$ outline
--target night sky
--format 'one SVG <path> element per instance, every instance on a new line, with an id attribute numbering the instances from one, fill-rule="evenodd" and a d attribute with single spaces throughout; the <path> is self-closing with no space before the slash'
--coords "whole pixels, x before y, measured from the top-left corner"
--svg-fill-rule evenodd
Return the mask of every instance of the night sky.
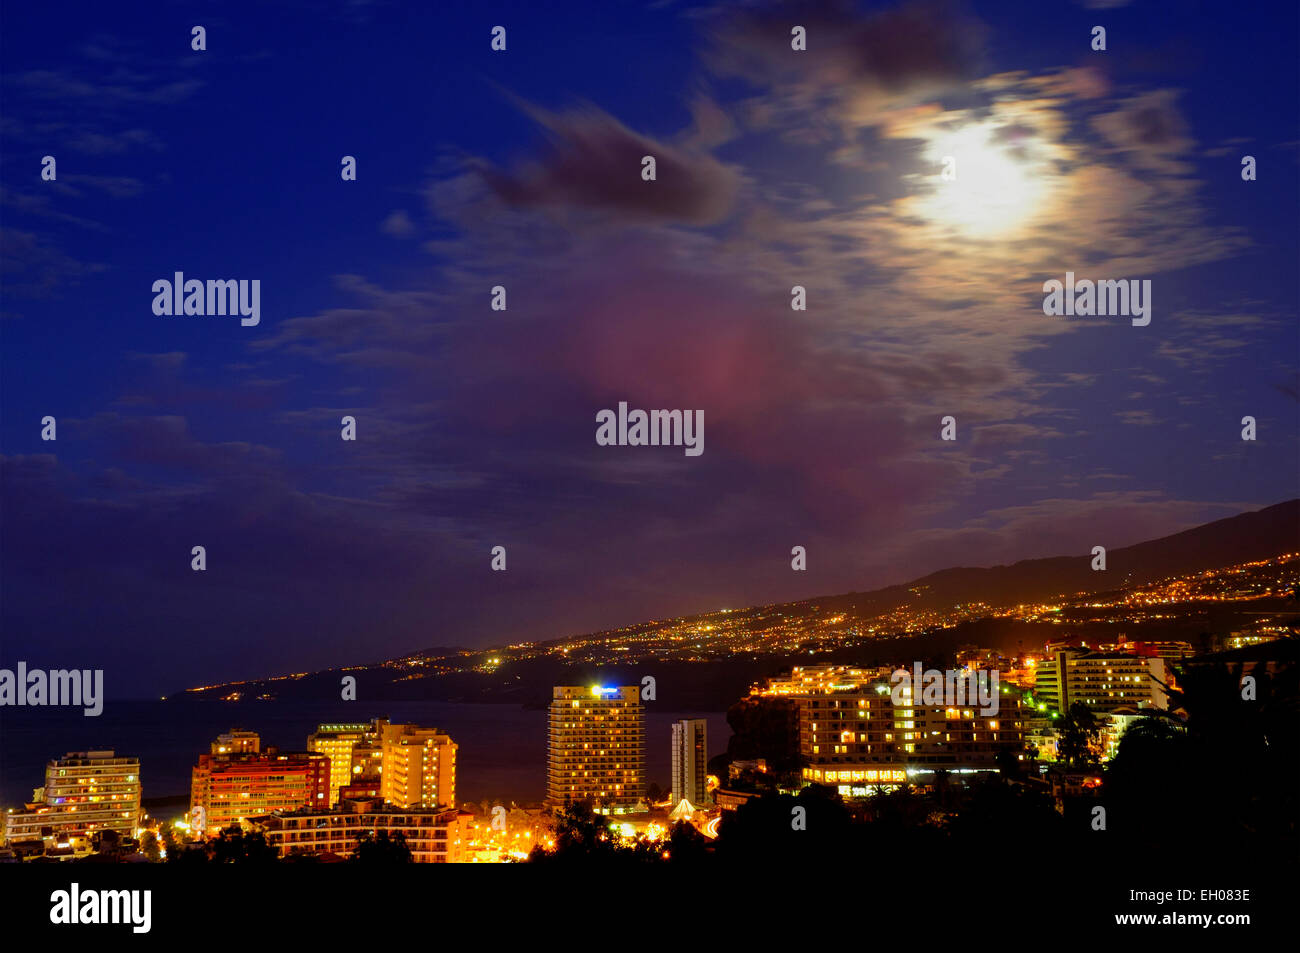
<path id="1" fill-rule="evenodd" d="M 188 685 L 375 660 L 434 645 L 482 646 L 568 635 L 650 619 L 890 585 L 939 569 L 1119 547 L 1297 496 L 1298 27 L 1296 3 L 1097 2 L 852 5 L 425 3 L 6 4 L 0 27 L 0 241 L 1 663 L 104 670 L 108 697 L 156 696 Z M 1152 320 L 1044 316 L 1042 283 L 1070 271 L 1082 278 L 1152 280 Z M 261 324 L 244 328 L 236 316 L 155 316 L 151 284 L 179 270 L 194 279 L 260 279 Z M 597 411 L 629 407 L 703 410 L 705 451 L 596 445 Z M 355 415 L 358 440 L 340 440 L 341 416 Z M 807 547 L 808 571 L 790 569 L 792 546 Z M 958 440 L 939 440 L 942 416 L 956 417 Z M 207 547 L 207 571 L 190 570 L 192 546 Z M 490 309 L 492 286 L 506 286 L 508 311 Z M 790 50 L 794 24 L 807 27 L 807 51 Z M 342 156 L 357 157 L 357 181 L 340 179 Z M 507 27 L 507 51 L 489 49 L 494 25 Z M 495 545 L 507 547 L 508 571 L 489 569 Z M 791 286 L 807 288 L 807 311 L 791 310 Z M 1258 181 L 1242 181 L 1242 156 L 1257 158 Z M 206 27 L 207 51 L 190 50 L 193 25 Z M 1242 416 L 1257 418 L 1258 440 L 1241 440 Z M 640 179 L 645 154 L 657 156 L 657 181 Z M 57 418 L 57 442 L 41 440 L 43 416 Z M 41 180 L 42 156 L 57 158 L 57 180 Z M 1092 26 L 1106 26 L 1107 50 L 1092 51 Z M 941 179 L 942 156 L 956 157 L 957 181 Z"/>

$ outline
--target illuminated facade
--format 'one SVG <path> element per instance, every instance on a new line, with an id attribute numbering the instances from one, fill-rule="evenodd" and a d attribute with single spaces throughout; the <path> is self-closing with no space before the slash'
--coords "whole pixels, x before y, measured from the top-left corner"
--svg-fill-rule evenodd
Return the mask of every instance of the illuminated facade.
<path id="1" fill-rule="evenodd" d="M 330 788 L 330 760 L 323 755 L 308 753 L 280 753 L 272 747 L 263 753 L 200 755 L 198 764 L 192 769 L 191 816 L 197 807 L 202 809 L 203 830 L 194 833 L 212 835 L 229 826 L 241 826 L 246 819 L 278 811 L 292 810 L 304 806 L 326 806 Z"/>
<path id="2" fill-rule="evenodd" d="M 1126 654 L 1150 657 L 1157 657 L 1169 664 L 1195 655 L 1196 651 L 1190 643 L 1181 640 L 1141 641 L 1131 641 L 1122 638 L 1118 645 L 1105 647 Z"/>
<path id="3" fill-rule="evenodd" d="M 417 808 L 405 809 L 383 804 L 380 798 L 368 799 L 345 799 L 340 806 L 328 810 L 310 809 L 274 813 L 259 822 L 268 842 L 282 856 L 329 853 L 345 858 L 355 850 L 359 836 L 364 833 L 375 836 L 386 831 L 390 838 L 401 833 L 416 863 L 460 863 L 466 822 L 470 816 L 452 808 L 439 809 Z"/>
<path id="4" fill-rule="evenodd" d="M 891 671 L 890 667 L 867 668 L 845 665 L 795 666 L 789 675 L 768 679 L 764 687 L 755 686 L 751 694 L 767 697 L 809 695 L 854 687 L 874 678 L 888 677 Z"/>
<path id="5" fill-rule="evenodd" d="M 69 753 L 63 758 L 47 762 L 44 787 L 37 790 L 37 798 L 21 811 L 6 815 L 6 841 L 13 842 L 41 840 L 48 835 L 59 841 L 89 835 L 108 829 L 132 836 L 140 821 L 141 789 L 138 758 L 118 757 L 112 749 Z"/>
<path id="6" fill-rule="evenodd" d="M 1040 719 L 1032 719 L 1027 722 L 1025 737 L 1026 746 L 1032 756 L 1037 760 L 1045 762 L 1053 762 L 1058 760 L 1060 735 L 1058 731 Z"/>
<path id="7" fill-rule="evenodd" d="M 355 781 L 380 777 L 382 761 L 382 732 L 388 725 L 388 720 L 380 718 L 369 722 L 349 723 L 324 723 L 308 738 L 307 751 L 326 755 L 331 763 L 330 805 L 336 805 L 340 798 L 340 788 Z"/>
<path id="8" fill-rule="evenodd" d="M 703 806 L 707 800 L 706 780 L 707 774 L 707 722 L 702 719 L 691 719 L 675 722 L 671 725 L 672 737 L 672 778 L 671 801 L 675 805 L 684 799 L 694 806 Z"/>
<path id="9" fill-rule="evenodd" d="M 799 700 L 800 753 L 807 763 L 803 776 L 809 780 L 838 786 L 842 795 L 859 796 L 869 794 L 873 786 L 900 784 L 912 774 L 943 770 L 955 772 L 994 770 L 999 752 L 1005 751 L 1018 758 L 1024 752 L 1024 732 L 1019 697 L 1009 694 L 999 696 L 999 710 L 996 715 L 982 716 L 977 708 L 932 706 L 897 707 L 892 704 L 887 682 L 872 682 L 862 687 Z"/>
<path id="10" fill-rule="evenodd" d="M 381 780 L 377 777 L 355 780 L 351 783 L 338 789 L 338 800 L 378 797 L 382 799 Z"/>
<path id="11" fill-rule="evenodd" d="M 1056 651 L 1053 655 L 1039 661 L 1035 668 L 1033 689 L 1035 698 L 1049 709 L 1056 711 L 1063 711 L 1059 658 L 1066 653 Z"/>
<path id="12" fill-rule="evenodd" d="M 626 814 L 641 801 L 645 786 L 644 716 L 639 687 L 558 687 L 554 688 L 548 716 L 548 759 L 547 804 L 559 809 L 589 800 L 600 813 Z"/>
<path id="13" fill-rule="evenodd" d="M 772 679 L 760 694 L 791 698 L 798 710 L 800 756 L 804 760 L 803 779 L 836 787 L 843 796 L 866 796 L 910 780 L 924 780 L 938 770 L 961 773 L 995 770 L 1002 751 L 1020 760 L 1024 754 L 1024 722 L 1019 694 L 1005 691 L 998 696 L 998 713 L 983 716 L 976 705 L 894 705 L 891 696 L 890 668 L 866 669 L 840 665 L 797 667 L 788 678 Z"/>
<path id="14" fill-rule="evenodd" d="M 1116 709 L 1100 719 L 1103 723 L 1100 732 L 1101 761 L 1110 761 L 1118 751 L 1121 740 L 1129 727 L 1141 720 L 1152 716 L 1142 714 L 1132 707 Z"/>
<path id="15" fill-rule="evenodd" d="M 750 800 L 761 796 L 760 792 L 722 788 L 718 788 L 714 793 L 715 804 L 721 811 L 726 812 L 736 811 Z"/>
<path id="16" fill-rule="evenodd" d="M 1242 632 L 1234 632 L 1225 640 L 1224 645 L 1226 649 L 1231 650 L 1275 641 L 1283 637 L 1286 630 L 1280 626 L 1270 630 L 1252 633 Z"/>
<path id="17" fill-rule="evenodd" d="M 455 806 L 456 746 L 450 737 L 434 728 L 422 728 L 411 725 L 386 725 L 382 730 L 382 766 L 380 790 L 385 801 L 400 808 L 430 808 Z"/>
<path id="18" fill-rule="evenodd" d="M 260 738 L 257 733 L 245 730 L 237 729 L 221 735 L 211 744 L 211 753 L 217 755 L 260 753 Z"/>
<path id="19" fill-rule="evenodd" d="M 1155 656 L 1147 657 L 1127 653 L 1063 649 L 1055 652 L 1050 660 L 1045 660 L 1039 665 L 1037 692 L 1039 699 L 1058 711 L 1065 712 L 1075 703 L 1081 703 L 1093 712 L 1108 713 L 1121 708 L 1168 708 L 1168 700 L 1164 685 L 1169 681 L 1164 659 Z"/>

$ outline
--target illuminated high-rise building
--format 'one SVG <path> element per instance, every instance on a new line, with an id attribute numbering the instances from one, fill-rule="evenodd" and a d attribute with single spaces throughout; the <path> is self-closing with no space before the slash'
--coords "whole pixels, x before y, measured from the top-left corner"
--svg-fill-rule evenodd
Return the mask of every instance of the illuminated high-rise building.
<path id="1" fill-rule="evenodd" d="M 308 739 L 308 751 L 326 755 L 331 761 L 330 788 L 330 806 L 338 804 L 340 788 L 357 780 L 379 778 L 382 759 L 382 732 L 388 725 L 387 719 L 379 718 L 368 722 L 342 723 L 322 723 Z"/>
<path id="2" fill-rule="evenodd" d="M 706 804 L 707 746 L 707 722 L 702 719 L 687 719 L 672 724 L 672 781 L 671 800 L 675 806 L 684 799 L 695 808 Z"/>
<path id="3" fill-rule="evenodd" d="M 1060 712 L 1064 710 L 1061 674 L 1062 659 L 1074 650 L 1061 650 L 1037 663 L 1034 673 L 1033 694 L 1039 704 L 1052 711 Z"/>
<path id="4" fill-rule="evenodd" d="M 1164 659 L 1157 657 L 1146 657 L 1124 653 L 1095 651 L 1079 654 L 1057 653 L 1058 672 L 1063 691 L 1062 711 L 1079 702 L 1094 712 L 1108 713 L 1123 708 L 1134 707 L 1164 709 L 1168 707 L 1166 688 L 1168 681 Z"/>
<path id="5" fill-rule="evenodd" d="M 450 737 L 434 728 L 423 728 L 412 725 L 387 725 L 382 730 L 382 763 L 380 791 L 385 801 L 400 808 L 422 808 L 453 807 L 455 803 L 455 770 L 457 746 Z"/>
<path id="6" fill-rule="evenodd" d="M 1146 656 L 1114 651 L 1092 651 L 1071 647 L 1059 649 L 1038 667 L 1038 679 L 1035 695 L 1050 708 L 1063 713 L 1076 703 L 1082 704 L 1094 713 L 1106 713 L 1125 708 L 1168 708 L 1166 687 L 1169 678 L 1164 659 L 1158 656 Z"/>
<path id="7" fill-rule="evenodd" d="M 643 799 L 645 783 L 644 715 L 638 686 L 614 687 L 557 687 L 553 689 L 548 718 L 548 768 L 547 803 L 554 808 L 566 808 L 576 803 L 589 802 L 599 813 L 626 814 Z"/>

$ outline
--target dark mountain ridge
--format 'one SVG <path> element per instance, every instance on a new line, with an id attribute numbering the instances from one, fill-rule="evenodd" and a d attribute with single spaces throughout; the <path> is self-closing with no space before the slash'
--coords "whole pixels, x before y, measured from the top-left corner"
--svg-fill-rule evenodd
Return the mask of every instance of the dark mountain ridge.
<path id="1" fill-rule="evenodd" d="M 907 583 L 865 593 L 853 593 L 813 600 L 826 607 L 855 606 L 858 612 L 875 605 L 882 609 L 901 604 L 933 609 L 970 602 L 1010 605 L 1043 600 L 1058 596 L 1144 585 L 1172 576 L 1274 557 L 1289 552 L 1300 552 L 1300 498 L 1219 520 L 1166 537 L 1106 551 L 1106 571 L 1093 571 L 1091 553 L 1026 560 L 987 568 L 959 567 L 942 570 Z"/>
<path id="2" fill-rule="evenodd" d="M 730 611 L 728 619 L 751 618 L 759 629 L 774 614 L 815 620 L 838 612 L 860 620 L 897 609 L 940 609 L 974 602 L 1005 607 L 1141 586 L 1167 578 L 1300 552 L 1300 498 L 1206 524 L 1166 537 L 1107 551 L 1107 570 L 1093 571 L 1091 553 L 1029 560 L 986 568 L 960 567 L 941 570 L 904 585 Z M 278 697 L 312 697 L 337 694 L 338 672 L 353 674 L 371 697 L 536 702 L 573 673 L 575 663 L 554 654 L 513 661 L 513 667 L 496 675 L 471 669 L 478 657 L 509 652 L 504 645 L 478 650 L 448 647 L 407 654 L 383 663 L 354 666 L 287 679 L 259 679 L 185 693 L 218 698 L 234 686 L 253 697 L 266 690 Z M 999 622 L 991 628 L 973 619 L 945 630 L 907 636 L 908 644 L 946 634 L 932 649 L 947 648 L 952 638 L 996 646 L 1052 633 L 1051 626 L 1038 629 L 1023 623 Z M 616 632 L 577 635 L 533 644 L 552 647 L 678 624 L 717 617 L 717 612 L 633 625 Z M 736 684 L 782 666 L 782 658 L 772 654 L 755 657 L 736 670 Z M 679 662 L 661 663 L 681 670 L 675 680 L 685 685 L 697 676 L 715 680 L 719 663 Z M 412 682 L 404 660 L 421 660 L 430 665 Z M 846 659 L 865 660 L 870 653 L 861 647 L 836 651 Z M 600 665 L 612 676 L 617 664 Z M 880 651 L 898 651 L 882 644 Z M 922 650 L 919 642 L 909 652 Z"/>

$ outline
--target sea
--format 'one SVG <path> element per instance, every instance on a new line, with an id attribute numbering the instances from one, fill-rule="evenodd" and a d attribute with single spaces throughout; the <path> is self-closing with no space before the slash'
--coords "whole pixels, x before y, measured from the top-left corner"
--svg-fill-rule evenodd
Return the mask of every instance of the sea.
<path id="1" fill-rule="evenodd" d="M 457 744 L 457 801 L 541 801 L 545 795 L 546 747 L 546 712 L 507 704 L 407 701 L 362 706 L 357 702 L 215 701 L 183 699 L 106 702 L 99 717 L 85 717 L 80 708 L 0 707 L 0 806 L 17 807 L 32 797 L 33 789 L 42 786 L 46 762 L 75 751 L 112 749 L 120 756 L 139 757 L 144 799 L 189 795 L 191 768 L 218 735 L 236 728 L 257 731 L 263 748 L 274 745 L 285 751 L 305 751 L 308 737 L 320 723 L 367 721 L 375 717 L 444 730 Z M 724 712 L 658 712 L 648 703 L 646 713 L 647 780 L 666 790 L 671 786 L 671 723 L 685 718 L 706 719 L 709 757 L 724 751 L 731 734 Z"/>

